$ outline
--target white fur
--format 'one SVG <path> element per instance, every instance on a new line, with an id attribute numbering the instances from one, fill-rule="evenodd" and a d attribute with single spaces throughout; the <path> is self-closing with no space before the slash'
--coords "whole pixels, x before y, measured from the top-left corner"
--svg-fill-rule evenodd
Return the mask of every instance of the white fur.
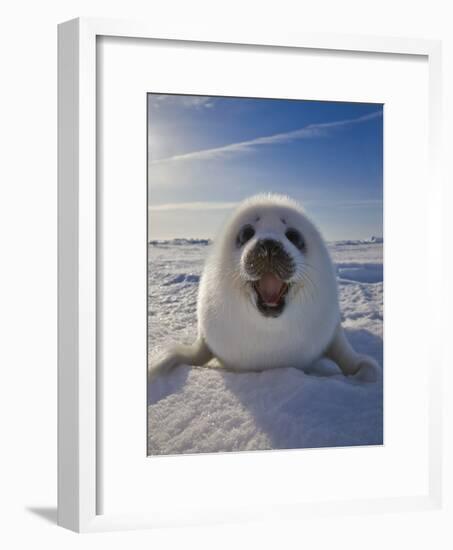
<path id="1" fill-rule="evenodd" d="M 286 197 L 275 195 L 258 195 L 243 202 L 230 219 L 216 241 L 204 269 L 200 284 L 198 303 L 199 332 L 214 355 L 226 366 L 236 369 L 250 369 L 261 370 L 270 368 L 291 366 L 301 368 L 308 366 L 326 350 L 334 335 L 335 330 L 340 320 L 335 272 L 326 247 L 319 233 L 298 204 Z M 248 250 L 262 238 L 271 238 L 280 242 L 295 261 L 297 268 L 286 302 L 286 307 L 279 317 L 264 317 L 255 306 L 254 297 L 243 270 L 242 261 Z M 302 253 L 285 238 L 285 231 L 290 227 L 298 229 L 306 241 L 306 251 Z M 254 237 L 239 250 L 235 243 L 239 229 L 247 223 L 252 224 L 256 232 Z"/>

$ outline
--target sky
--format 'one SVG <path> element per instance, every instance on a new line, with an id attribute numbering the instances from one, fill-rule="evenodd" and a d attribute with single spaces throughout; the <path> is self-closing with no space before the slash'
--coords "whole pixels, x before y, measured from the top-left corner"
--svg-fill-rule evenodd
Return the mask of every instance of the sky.
<path id="1" fill-rule="evenodd" d="M 300 201 L 327 240 L 364 239 L 383 234 L 383 106 L 379 104 L 315 101 L 148 94 L 148 239 L 195 238 L 214 238 L 224 221 L 242 199 L 263 192 L 282 193 Z"/>

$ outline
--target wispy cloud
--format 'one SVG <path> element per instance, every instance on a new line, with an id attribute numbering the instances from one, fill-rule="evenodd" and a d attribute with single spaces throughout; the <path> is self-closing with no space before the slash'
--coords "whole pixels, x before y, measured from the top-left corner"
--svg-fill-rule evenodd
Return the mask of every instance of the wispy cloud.
<path id="1" fill-rule="evenodd" d="M 159 110 L 162 105 L 169 104 L 177 104 L 184 107 L 189 108 L 201 109 L 204 108 L 209 109 L 215 106 L 215 98 L 204 96 L 175 95 L 163 94 L 151 94 L 150 99 L 150 105 L 154 108 Z"/>
<path id="2" fill-rule="evenodd" d="M 249 140 L 229 144 L 219 147 L 201 150 L 188 153 L 150 161 L 150 165 L 183 161 L 202 160 L 208 160 L 235 154 L 250 152 L 261 146 L 276 144 L 287 143 L 297 140 L 314 138 L 328 135 L 331 131 L 352 125 L 359 124 L 382 116 L 382 111 L 377 111 L 357 118 L 316 124 L 310 124 L 302 128 L 283 133 L 279 133 L 268 136 L 259 137 Z"/>
<path id="3" fill-rule="evenodd" d="M 382 205 L 383 201 L 382 199 L 369 199 L 359 200 L 351 199 L 349 200 L 316 200 L 306 201 L 304 204 L 316 207 L 318 206 L 323 207 L 348 208 L 374 207 Z"/>
<path id="4" fill-rule="evenodd" d="M 174 211 L 180 210 L 189 211 L 201 211 L 224 210 L 229 210 L 234 208 L 240 203 L 238 202 L 206 201 L 190 202 L 168 203 L 157 205 L 149 205 L 148 210 L 153 212 Z M 337 201 L 327 200 L 312 200 L 304 201 L 304 206 L 328 208 L 332 207 L 339 208 L 353 208 L 374 207 L 382 204 L 382 199 L 371 199 L 367 200 L 341 200 Z"/>
<path id="5" fill-rule="evenodd" d="M 174 203 L 169 203 L 158 205 L 149 205 L 148 208 L 149 211 L 163 211 L 184 210 L 188 210 L 192 211 L 197 210 L 227 210 L 236 207 L 238 203 L 236 202 L 207 201 L 205 202 L 196 202 Z"/>

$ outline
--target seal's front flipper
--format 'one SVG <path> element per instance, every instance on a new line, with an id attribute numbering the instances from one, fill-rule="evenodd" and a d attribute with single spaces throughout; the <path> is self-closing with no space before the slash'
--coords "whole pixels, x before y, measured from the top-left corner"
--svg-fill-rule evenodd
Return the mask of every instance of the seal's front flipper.
<path id="1" fill-rule="evenodd" d="M 360 358 L 357 369 L 357 371 L 353 376 L 353 378 L 361 382 L 375 382 L 378 380 L 380 372 L 379 366 L 377 364 L 373 359 L 367 356 L 359 356 Z"/>
<path id="2" fill-rule="evenodd" d="M 158 374 L 164 373 L 179 365 L 185 364 L 193 366 L 201 366 L 208 362 L 214 356 L 206 344 L 203 337 L 199 336 L 195 342 L 191 345 L 175 345 L 167 350 L 155 361 L 148 366 L 148 382 L 152 381 Z"/>
<path id="3" fill-rule="evenodd" d="M 380 374 L 380 370 L 378 365 L 375 360 L 368 356 L 359 354 L 354 350 L 347 339 L 341 324 L 339 324 L 333 339 L 329 347 L 326 352 L 326 356 L 334 361 L 340 368 L 344 375 L 353 376 L 354 379 L 363 382 L 376 382 Z"/>

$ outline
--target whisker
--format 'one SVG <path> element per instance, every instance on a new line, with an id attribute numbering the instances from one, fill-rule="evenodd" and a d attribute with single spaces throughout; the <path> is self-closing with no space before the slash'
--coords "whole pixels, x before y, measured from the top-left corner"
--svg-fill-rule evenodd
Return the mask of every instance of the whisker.
<path id="1" fill-rule="evenodd" d="M 307 269 L 303 269 L 301 273 L 301 277 L 304 284 L 303 289 L 306 293 L 310 295 L 310 297 L 314 302 L 315 298 L 315 294 L 317 289 L 317 286 L 314 281 L 312 277 Z"/>

